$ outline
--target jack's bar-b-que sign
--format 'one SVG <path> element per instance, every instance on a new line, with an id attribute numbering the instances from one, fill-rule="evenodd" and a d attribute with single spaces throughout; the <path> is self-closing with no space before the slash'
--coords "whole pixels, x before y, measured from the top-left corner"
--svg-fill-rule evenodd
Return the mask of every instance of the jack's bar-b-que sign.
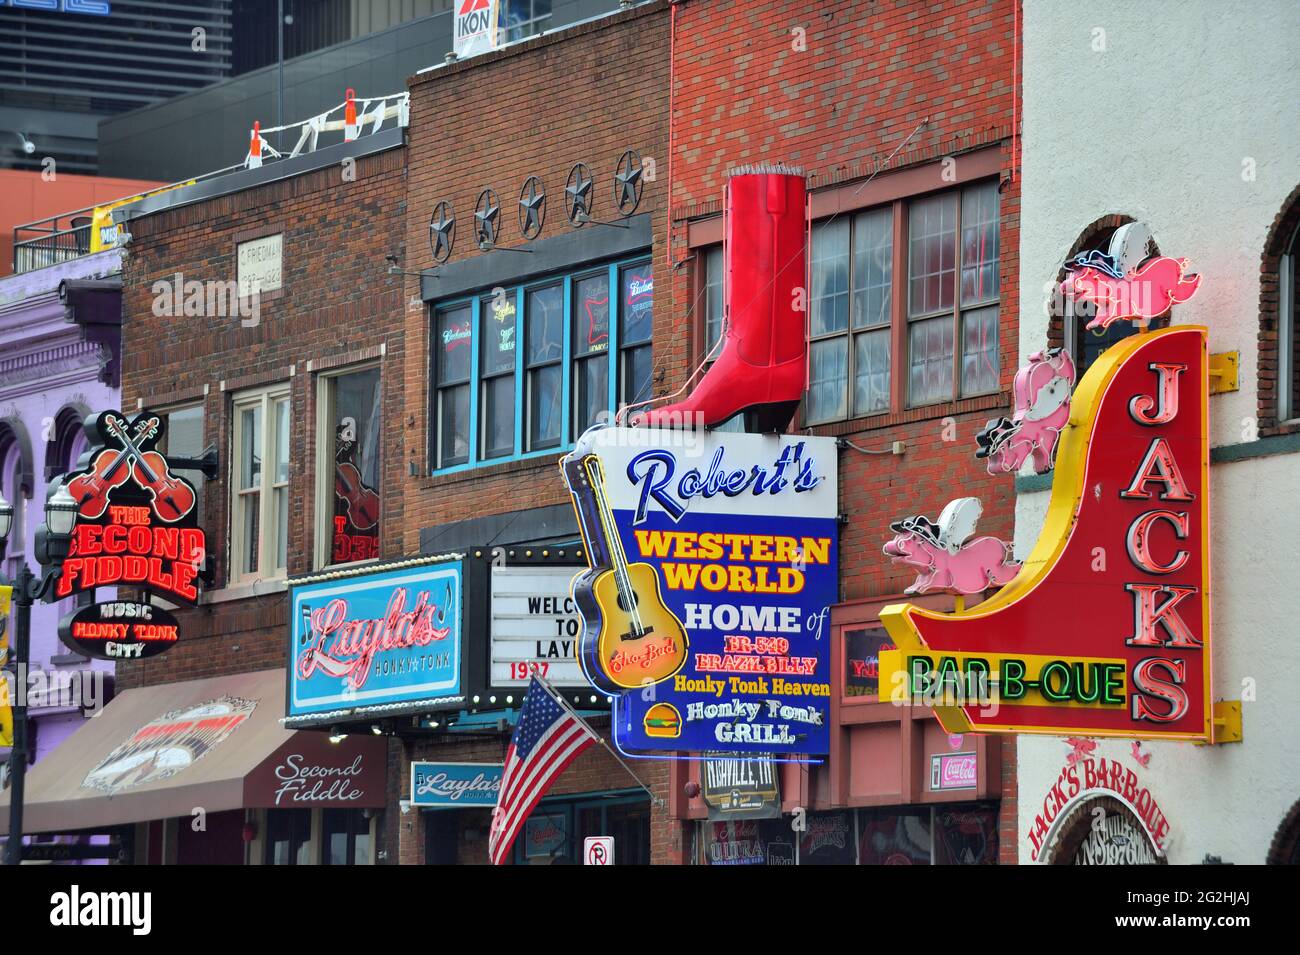
<path id="1" fill-rule="evenodd" d="M 1208 362 L 1205 328 L 1182 326 L 1134 335 L 1112 346 L 1089 368 L 1075 394 L 1070 420 L 1062 435 L 1048 512 L 1040 537 L 1017 576 L 983 604 L 950 615 L 904 603 L 884 608 L 880 617 L 899 649 L 881 653 L 881 691 L 932 705 L 947 733 L 1002 732 L 1211 741 L 1212 731 L 1209 559 Z"/>
<path id="2" fill-rule="evenodd" d="M 206 534 L 197 524 L 197 492 L 187 480 L 173 473 L 165 456 L 156 449 L 165 435 L 166 417 L 146 409 L 129 421 L 118 411 L 103 411 L 87 419 L 84 425 L 89 447 L 73 472 L 59 479 L 79 506 L 70 545 L 55 591 L 58 598 L 101 587 L 134 587 L 183 605 L 198 603 L 199 578 L 206 556 Z M 60 638 L 73 650 L 100 659 L 137 659 L 157 655 L 174 645 L 178 638 L 177 622 L 168 612 L 151 604 L 147 597 L 142 600 L 113 600 L 79 608 L 60 622 Z"/>

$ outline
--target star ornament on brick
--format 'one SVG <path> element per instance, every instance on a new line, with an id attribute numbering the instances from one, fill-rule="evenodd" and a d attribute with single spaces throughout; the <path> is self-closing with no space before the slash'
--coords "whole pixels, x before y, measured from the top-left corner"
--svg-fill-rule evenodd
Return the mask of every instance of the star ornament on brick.
<path id="1" fill-rule="evenodd" d="M 584 218 L 590 215 L 592 203 L 592 193 L 594 181 L 589 169 L 584 163 L 578 162 L 571 168 L 565 188 L 567 217 L 571 223 L 580 227 Z"/>
<path id="2" fill-rule="evenodd" d="M 493 189 L 489 188 L 481 192 L 476 204 L 475 218 L 476 232 L 480 245 L 486 244 L 490 245 L 495 243 L 499 226 L 497 221 L 500 210 L 499 198 Z"/>
<path id="3" fill-rule="evenodd" d="M 521 190 L 519 201 L 519 221 L 522 234 L 528 240 L 536 238 L 541 232 L 545 221 L 546 201 L 545 187 L 537 176 L 529 176 Z"/>
<path id="4" fill-rule="evenodd" d="M 436 262 L 443 263 L 448 259 L 454 247 L 455 229 L 455 217 L 451 205 L 443 199 L 436 206 L 429 222 L 431 251 Z"/>
<path id="5" fill-rule="evenodd" d="M 616 167 L 615 182 L 615 200 L 620 213 L 626 216 L 631 215 L 639 205 L 644 184 L 641 158 L 635 150 L 628 149 L 621 156 Z"/>

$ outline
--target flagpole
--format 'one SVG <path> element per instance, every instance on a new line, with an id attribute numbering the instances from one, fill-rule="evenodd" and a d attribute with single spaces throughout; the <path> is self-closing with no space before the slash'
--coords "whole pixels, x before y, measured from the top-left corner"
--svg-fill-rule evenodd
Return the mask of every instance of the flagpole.
<path id="1" fill-rule="evenodd" d="M 610 755 L 635 781 L 649 796 L 654 806 L 660 809 L 666 809 L 666 802 L 649 787 L 641 779 L 616 751 L 610 747 L 607 741 L 587 723 L 553 686 L 542 677 L 534 674 L 533 677 L 538 683 L 557 703 L 574 717 Z"/>

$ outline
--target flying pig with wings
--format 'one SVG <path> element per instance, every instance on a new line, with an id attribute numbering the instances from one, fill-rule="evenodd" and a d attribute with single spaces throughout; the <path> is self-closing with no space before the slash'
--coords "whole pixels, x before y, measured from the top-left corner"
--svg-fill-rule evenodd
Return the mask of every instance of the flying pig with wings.
<path id="1" fill-rule="evenodd" d="M 1013 387 L 1015 409 L 1012 418 L 1003 417 L 990 420 L 976 436 L 978 447 L 975 457 L 987 459 L 988 474 L 1017 473 L 1025 461 L 1031 457 L 1035 473 L 1044 474 L 1052 469 L 1061 432 L 1069 422 L 1072 392 L 1076 379 L 1075 365 L 1068 351 L 1058 348 L 1030 355 L 1029 362 L 1017 372 Z"/>
<path id="2" fill-rule="evenodd" d="M 1012 558 L 1010 545 L 990 535 L 971 539 L 983 510 L 978 498 L 966 497 L 951 501 L 942 511 L 936 523 L 922 516 L 909 517 L 890 525 L 895 535 L 883 548 L 883 553 L 894 561 L 920 569 L 919 577 L 903 592 L 910 594 L 944 591 L 965 595 L 980 593 L 992 586 L 1002 586 L 1015 577 L 1021 565 Z"/>

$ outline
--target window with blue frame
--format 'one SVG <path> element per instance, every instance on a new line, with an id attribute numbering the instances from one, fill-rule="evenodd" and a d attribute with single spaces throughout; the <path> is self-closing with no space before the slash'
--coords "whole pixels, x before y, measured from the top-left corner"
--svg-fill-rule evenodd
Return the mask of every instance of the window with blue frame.
<path id="1" fill-rule="evenodd" d="M 621 406 L 650 399 L 652 384 L 653 271 L 649 259 L 612 263 L 510 287 L 495 289 L 435 306 L 432 319 L 431 402 L 431 467 L 436 472 L 555 452 L 571 446 L 577 436 Z"/>

